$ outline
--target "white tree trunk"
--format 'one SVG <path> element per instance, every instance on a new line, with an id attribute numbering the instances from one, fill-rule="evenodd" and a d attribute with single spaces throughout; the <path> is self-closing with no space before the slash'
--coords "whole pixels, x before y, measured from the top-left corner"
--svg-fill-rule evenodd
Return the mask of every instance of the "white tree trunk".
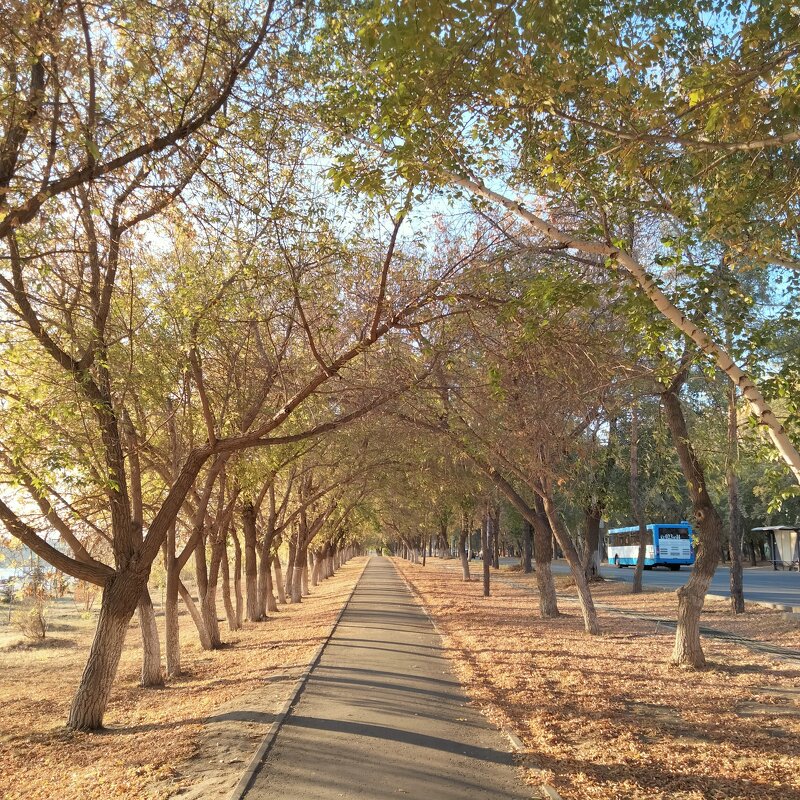
<path id="1" fill-rule="evenodd" d="M 152 602 L 146 587 L 139 601 L 138 608 L 138 615 L 142 644 L 142 666 L 140 678 L 140 686 L 145 687 L 163 686 L 164 682 L 161 666 L 161 656 L 159 634 Z"/>
<path id="2" fill-rule="evenodd" d="M 701 351 L 713 357 L 717 366 L 742 393 L 749 403 L 751 411 L 760 424 L 764 425 L 775 447 L 800 484 L 800 454 L 753 380 L 732 359 L 725 349 L 714 340 L 670 301 L 639 262 L 622 249 L 601 242 L 577 239 L 524 208 L 521 204 L 488 188 L 480 182 L 461 177 L 449 172 L 442 172 L 448 180 L 475 195 L 499 204 L 550 239 L 580 252 L 612 259 L 630 273 L 660 313 L 696 344 Z"/>
<path id="3" fill-rule="evenodd" d="M 273 566 L 274 570 L 274 581 L 278 596 L 278 603 L 285 605 L 287 601 L 281 563 L 278 555 L 275 555 Z"/>

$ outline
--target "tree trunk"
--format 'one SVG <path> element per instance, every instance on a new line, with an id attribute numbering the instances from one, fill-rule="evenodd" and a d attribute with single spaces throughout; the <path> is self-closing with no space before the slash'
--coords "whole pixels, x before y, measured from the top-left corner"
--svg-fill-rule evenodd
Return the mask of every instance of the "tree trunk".
<path id="1" fill-rule="evenodd" d="M 161 665 L 161 658 L 159 634 L 152 602 L 146 586 L 138 603 L 138 614 L 142 644 L 142 666 L 140 680 L 140 687 L 159 687 L 165 685 Z"/>
<path id="2" fill-rule="evenodd" d="M 481 531 L 482 537 L 483 586 L 483 597 L 490 597 L 490 581 L 491 551 L 491 520 L 490 515 L 487 510 L 484 514 Z"/>
<path id="3" fill-rule="evenodd" d="M 682 466 L 693 508 L 695 521 L 698 529 L 696 560 L 688 581 L 677 593 L 679 602 L 678 624 L 672 658 L 674 664 L 698 667 L 705 667 L 705 659 L 700 641 L 699 622 L 706 594 L 720 557 L 722 532 L 722 522 L 708 495 L 704 473 L 691 445 L 684 415 L 678 393 L 678 380 L 661 394 L 671 434 Z"/>
<path id="4" fill-rule="evenodd" d="M 728 405 L 728 453 L 726 479 L 728 492 L 729 520 L 730 589 L 733 614 L 744 613 L 743 576 L 741 543 L 742 539 L 742 528 L 739 504 L 737 467 L 738 461 L 738 429 L 736 388 L 732 384 L 729 388 Z"/>
<path id="5" fill-rule="evenodd" d="M 468 525 L 466 516 L 462 516 L 462 526 L 459 538 L 459 552 L 462 569 L 462 580 L 468 582 L 471 580 L 468 553 L 466 548 L 468 536 Z"/>
<path id="6" fill-rule="evenodd" d="M 222 560 L 221 564 L 222 576 L 222 590 L 224 603 L 229 631 L 234 631 L 240 628 L 231 596 L 230 573 L 230 569 L 227 546 L 224 546 L 222 553 Z"/>
<path id="7" fill-rule="evenodd" d="M 116 573 L 106 584 L 103 590 L 100 613 L 89 655 L 79 686 L 71 705 L 67 726 L 74 730 L 93 730 L 102 728 L 103 719 L 121 655 L 129 623 L 146 587 L 147 573 L 127 573 Z"/>
<path id="8" fill-rule="evenodd" d="M 274 596 L 272 592 L 271 567 L 271 558 L 270 554 L 271 548 L 271 536 L 265 535 L 263 540 L 259 549 L 258 570 L 258 611 L 259 619 L 265 618 L 270 605 L 276 605 Z"/>
<path id="9" fill-rule="evenodd" d="M 302 602 L 302 582 L 306 558 L 305 547 L 301 544 L 297 548 L 295 552 L 294 566 L 292 572 L 291 599 L 293 604 Z"/>
<path id="10" fill-rule="evenodd" d="M 282 567 L 279 555 L 276 553 L 273 564 L 275 581 L 275 585 L 278 595 L 278 602 L 284 605 L 287 603 L 287 599 L 285 591 L 285 586 L 282 571 Z"/>
<path id="11" fill-rule="evenodd" d="M 494 513 L 491 515 L 492 527 L 493 553 L 492 551 L 492 565 L 494 569 L 499 570 L 500 544 L 500 510 L 499 506 L 494 509 Z"/>
<path id="12" fill-rule="evenodd" d="M 553 534 L 541 499 L 537 495 L 534 499 L 534 508 L 536 523 L 532 528 L 535 539 L 536 580 L 539 596 L 540 614 L 541 618 L 554 618 L 559 616 L 556 592 L 551 569 L 553 554 L 552 540 Z"/>
<path id="13" fill-rule="evenodd" d="M 181 675 L 180 633 L 179 622 L 179 607 L 178 609 L 180 573 L 175 555 L 176 539 L 175 524 L 170 527 L 165 545 L 166 590 L 165 615 L 166 672 L 169 679 Z"/>
<path id="14" fill-rule="evenodd" d="M 255 621 L 260 621 L 259 610 L 257 576 L 257 561 L 256 557 L 257 537 L 255 510 L 251 502 L 244 502 L 242 510 L 242 517 L 244 542 L 246 597 L 246 620 Z"/>
<path id="15" fill-rule="evenodd" d="M 209 583 L 208 566 L 206 556 L 206 535 L 204 535 L 198 543 L 194 551 L 195 563 L 195 577 L 198 591 L 201 625 L 205 630 L 206 636 L 200 634 L 202 649 L 214 649 L 219 646 L 219 632 L 215 617 L 208 604 Z M 193 616 L 196 626 L 198 620 Z"/>
<path id="16" fill-rule="evenodd" d="M 212 648 L 217 649 L 221 647 L 222 643 L 217 611 L 217 590 L 219 573 L 222 560 L 222 552 L 226 546 L 223 540 L 213 544 L 207 589 L 205 595 L 202 599 L 202 611 Z"/>
<path id="17" fill-rule="evenodd" d="M 272 577 L 272 572 L 271 565 L 272 557 L 271 554 L 268 558 L 266 566 L 266 611 L 270 613 L 274 613 L 278 611 L 278 607 L 274 591 Z"/>
<path id="18" fill-rule="evenodd" d="M 544 509 L 556 540 L 569 564 L 577 589 L 586 632 L 594 635 L 599 633 L 599 628 L 596 612 L 580 558 L 573 542 L 563 525 L 551 496 L 547 495 L 543 498 Z"/>
<path id="19" fill-rule="evenodd" d="M 320 570 L 322 557 L 319 550 L 313 552 L 312 556 L 313 558 L 313 565 L 310 579 L 312 587 L 316 587 L 320 582 Z"/>
<path id="20" fill-rule="evenodd" d="M 328 578 L 328 559 L 331 547 L 331 543 L 327 541 L 320 552 L 320 557 L 318 569 L 318 578 L 320 582 Z"/>
<path id="21" fill-rule="evenodd" d="M 335 545 L 333 545 L 326 560 L 326 577 L 330 578 L 335 575 L 334 563 L 334 559 Z"/>
<path id="22" fill-rule="evenodd" d="M 584 572 L 587 581 L 591 581 L 597 578 L 599 574 L 599 561 L 598 554 L 600 533 L 601 513 L 601 507 L 596 503 L 590 503 L 589 507 L 585 510 L 585 533 Z"/>
<path id="23" fill-rule="evenodd" d="M 294 534 L 289 538 L 288 556 L 285 579 L 285 593 L 288 598 L 291 598 L 292 593 L 294 566 L 296 555 L 296 534 Z"/>
<path id="24" fill-rule="evenodd" d="M 202 615 L 190 593 L 183 583 L 179 579 L 178 586 L 180 595 L 184 602 L 197 629 L 202 649 L 207 650 L 213 649 L 209 633 Z"/>
<path id="25" fill-rule="evenodd" d="M 637 594 L 642 592 L 642 578 L 646 553 L 647 537 L 647 531 L 639 479 L 638 444 L 638 410 L 634 404 L 631 413 L 630 442 L 630 459 L 629 490 L 632 515 L 639 529 L 637 559 L 633 576 L 632 593 Z"/>
<path id="26" fill-rule="evenodd" d="M 528 520 L 523 520 L 523 529 L 522 566 L 524 574 L 529 574 L 533 572 L 532 558 L 533 542 L 533 527 Z"/>
<path id="27" fill-rule="evenodd" d="M 301 592 L 303 596 L 309 596 L 309 584 L 308 579 L 309 575 L 308 558 L 306 552 L 306 556 L 303 560 L 303 565 L 301 571 Z"/>
<path id="28" fill-rule="evenodd" d="M 241 545 L 235 528 L 232 524 L 231 529 L 231 535 L 234 546 L 234 583 L 235 603 L 237 626 L 241 629 L 243 620 L 243 598 L 241 581 L 242 571 L 242 558 Z"/>

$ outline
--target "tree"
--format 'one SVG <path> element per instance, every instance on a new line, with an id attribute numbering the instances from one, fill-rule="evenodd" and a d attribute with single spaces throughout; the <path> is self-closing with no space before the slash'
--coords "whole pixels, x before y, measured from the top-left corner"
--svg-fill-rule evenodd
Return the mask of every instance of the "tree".
<path id="1" fill-rule="evenodd" d="M 738 386 L 796 480 L 800 483 L 800 454 L 759 387 L 705 327 L 674 302 L 635 255 L 625 249 L 617 222 L 644 208 L 655 218 L 679 219 L 681 232 L 669 247 L 682 254 L 685 237 L 718 241 L 721 231 L 747 242 L 756 223 L 750 214 L 766 212 L 783 231 L 787 215 L 785 202 L 777 207 L 753 188 L 750 171 L 754 159 L 767 173 L 793 157 L 791 149 L 798 140 L 784 102 L 784 66 L 797 69 L 790 59 L 797 33 L 791 13 L 773 15 L 756 8 L 737 19 L 737 36 L 729 36 L 725 19 L 713 15 L 707 20 L 694 4 L 673 3 L 670 18 L 683 24 L 665 24 L 659 13 L 643 14 L 624 5 L 550 14 L 529 3 L 516 15 L 503 3 L 472 7 L 441 3 L 420 17 L 377 1 L 358 12 L 357 28 L 351 8 L 333 16 L 328 30 L 348 59 L 319 57 L 331 76 L 330 130 L 407 174 L 424 174 L 428 180 L 505 209 L 552 244 L 626 272 L 657 311 L 686 337 Z M 782 130 L 781 135 L 756 136 L 745 142 L 708 141 L 697 130 L 741 130 L 727 109 L 744 107 L 760 131 Z M 600 108 L 616 116 L 621 92 L 642 127 L 627 135 L 614 120 L 606 125 L 595 122 Z M 668 165 L 658 173 L 658 154 L 677 146 L 705 154 L 718 150 L 726 156 L 684 171 L 686 154 L 661 160 Z M 558 219 L 559 210 L 575 206 L 592 211 L 577 226 Z M 750 66 L 746 77 L 721 88 L 740 57 Z M 762 94 L 757 83 L 765 63 L 774 74 L 774 90 Z M 728 191 L 718 192 L 719 185 L 736 186 L 744 213 L 740 217 Z M 514 189 L 506 193 L 490 188 L 482 173 L 496 186 L 502 176 L 509 179 Z M 529 192 L 543 200 L 525 205 L 510 195 Z M 380 93 L 368 79 L 376 70 L 384 77 Z M 784 198 L 797 194 L 792 179 L 780 188 Z M 354 159 L 342 158 L 342 175 L 352 175 Z M 796 268 L 796 260 L 777 255 L 772 262 Z M 644 43 L 638 48 L 616 46 L 627 37 Z M 773 249 L 761 243 L 754 248 L 769 261 Z M 721 180 L 720 160 L 733 167 Z M 739 160 L 737 155 L 752 149 L 757 157 Z M 678 129 L 672 134 L 652 133 L 672 125 Z M 737 220 L 727 228 L 719 221 L 727 215 Z M 674 181 L 686 195 L 673 199 Z M 697 208 L 704 205 L 713 209 L 707 218 Z"/>

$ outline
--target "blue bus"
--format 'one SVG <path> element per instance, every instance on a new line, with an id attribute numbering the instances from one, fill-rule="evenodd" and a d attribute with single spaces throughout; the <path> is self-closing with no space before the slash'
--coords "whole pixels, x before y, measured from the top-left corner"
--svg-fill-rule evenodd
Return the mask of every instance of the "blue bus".
<path id="1" fill-rule="evenodd" d="M 692 565 L 695 560 L 693 540 L 694 535 L 691 526 L 688 522 L 683 521 L 679 523 L 651 524 L 646 525 L 645 568 L 650 569 L 656 566 L 662 565 L 676 571 L 683 565 Z M 623 528 L 611 529 L 607 531 L 608 552 L 608 563 L 621 568 L 625 566 L 636 566 L 639 546 L 639 526 Z"/>

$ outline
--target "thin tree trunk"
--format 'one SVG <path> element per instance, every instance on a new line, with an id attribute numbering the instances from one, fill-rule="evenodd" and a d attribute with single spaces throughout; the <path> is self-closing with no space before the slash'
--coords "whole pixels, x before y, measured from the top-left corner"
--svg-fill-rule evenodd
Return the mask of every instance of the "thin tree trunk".
<path id="1" fill-rule="evenodd" d="M 202 649 L 207 650 L 213 649 L 209 633 L 202 615 L 190 593 L 183 583 L 179 578 L 178 586 L 180 595 L 184 602 L 196 627 L 200 641 Z"/>
<path id="2" fill-rule="evenodd" d="M 490 548 L 491 546 L 491 519 L 488 510 L 484 513 L 481 530 L 482 538 L 483 585 L 483 597 L 490 597 L 490 578 L 491 556 Z"/>
<path id="3" fill-rule="evenodd" d="M 279 556 L 277 553 L 274 558 L 273 567 L 274 569 L 275 585 L 278 595 L 278 602 L 284 605 L 287 603 L 287 599 L 285 591 L 285 586 L 282 571 L 282 567 Z"/>
<path id="4" fill-rule="evenodd" d="M 226 545 L 222 552 L 222 560 L 221 564 L 222 576 L 222 590 L 224 603 L 229 631 L 234 631 L 239 629 L 239 625 L 231 595 L 230 570 L 229 559 Z"/>
<path id="5" fill-rule="evenodd" d="M 334 562 L 335 545 L 332 545 L 330 552 L 326 561 L 327 578 L 333 577 L 335 573 Z"/>
<path id="6" fill-rule="evenodd" d="M 321 555 L 320 551 L 316 551 L 312 554 L 313 562 L 310 579 L 312 587 L 316 587 L 320 581 L 320 575 Z"/>
<path id="7" fill-rule="evenodd" d="M 553 534 L 541 498 L 537 496 L 534 499 L 534 508 L 536 524 L 532 526 L 535 541 L 536 579 L 539 596 L 540 616 L 544 618 L 554 618 L 559 616 L 559 612 L 555 587 L 551 569 L 553 554 L 552 540 Z"/>
<path id="8" fill-rule="evenodd" d="M 729 520 L 730 589 L 733 614 L 744 613 L 743 577 L 742 554 L 741 550 L 742 528 L 739 504 L 737 469 L 738 459 L 738 429 L 736 388 L 732 384 L 729 388 L 728 403 L 728 453 L 726 479 L 728 492 Z"/>
<path id="9" fill-rule="evenodd" d="M 492 561 L 492 565 L 494 568 L 499 570 L 500 545 L 500 508 L 496 507 L 492 516 L 493 550 Z"/>
<path id="10" fill-rule="evenodd" d="M 295 555 L 294 566 L 292 576 L 291 597 L 292 603 L 301 603 L 303 594 L 302 590 L 304 569 L 305 567 L 306 555 L 304 545 L 300 544 L 297 548 Z"/>
<path id="11" fill-rule="evenodd" d="M 206 633 L 206 637 L 201 636 L 201 643 L 204 649 L 208 649 L 204 642 L 208 642 L 209 648 L 214 649 L 219 646 L 219 633 L 215 615 L 208 603 L 209 583 L 208 566 L 206 556 L 206 534 L 204 534 L 194 550 L 195 564 L 195 577 L 198 591 L 201 620 Z"/>
<path id="12" fill-rule="evenodd" d="M 633 577 L 632 594 L 642 593 L 642 579 L 646 553 L 647 531 L 639 479 L 638 444 L 638 410 L 634 404 L 631 413 L 630 442 L 630 474 L 629 489 L 632 515 L 639 529 L 637 559 Z"/>
<path id="13" fill-rule="evenodd" d="M 222 643 L 217 611 L 217 590 L 219 573 L 222 559 L 222 551 L 225 547 L 224 539 L 223 541 L 212 544 L 212 554 L 206 593 L 202 600 L 203 616 L 208 630 L 212 648 L 217 649 L 221 647 Z"/>
<path id="14" fill-rule="evenodd" d="M 548 494 L 543 497 L 544 509 L 554 535 L 569 564 L 577 589 L 586 632 L 594 635 L 599 633 L 599 627 L 596 612 L 580 558 L 572 540 L 563 525 L 553 500 Z"/>
<path id="15" fill-rule="evenodd" d="M 256 555 L 257 537 L 255 510 L 251 502 L 244 502 L 242 509 L 242 522 L 244 542 L 244 556 L 246 595 L 246 620 L 251 621 L 260 621 L 259 610 L 257 576 L 257 559 Z"/>
<path id="16" fill-rule="evenodd" d="M 471 580 L 468 553 L 466 548 L 468 536 L 468 524 L 466 515 L 462 515 L 462 526 L 459 538 L 459 552 L 462 569 L 462 580 L 468 582 Z"/>
<path id="17" fill-rule="evenodd" d="M 152 602 L 146 586 L 137 606 L 142 644 L 142 666 L 140 680 L 140 687 L 159 687 L 165 685 L 161 666 L 161 658 L 159 633 Z"/>
<path id="18" fill-rule="evenodd" d="M 294 566 L 296 555 L 296 533 L 289 538 L 288 556 L 285 579 L 285 593 L 287 598 L 291 598 L 292 593 Z"/>
<path id="19" fill-rule="evenodd" d="M 259 619 L 264 619 L 268 610 L 269 600 L 268 595 L 272 593 L 271 580 L 270 549 L 270 536 L 266 533 L 259 548 L 258 569 L 258 596 L 257 598 Z"/>
<path id="20" fill-rule="evenodd" d="M 237 627 L 241 629 L 243 621 L 243 599 L 241 578 L 242 574 L 242 555 L 241 546 L 235 526 L 231 525 L 231 535 L 234 546 L 234 584 L 235 604 Z"/>
<path id="21" fill-rule="evenodd" d="M 529 574 L 533 572 L 532 558 L 533 542 L 533 525 L 527 520 L 523 519 L 523 530 L 522 565 L 524 574 Z"/>
<path id="22" fill-rule="evenodd" d="M 166 576 L 165 625 L 166 670 L 168 679 L 181 675 L 180 631 L 178 602 L 179 598 L 179 586 L 180 578 L 179 569 L 175 555 L 176 539 L 176 529 L 174 523 L 169 529 L 164 551 Z"/>
<path id="23" fill-rule="evenodd" d="M 700 618 L 706 595 L 720 558 L 722 531 L 722 522 L 707 492 L 704 472 L 695 454 L 690 442 L 686 423 L 678 393 L 680 382 L 677 380 L 661 394 L 667 420 L 686 480 L 698 531 L 696 560 L 688 581 L 677 593 L 679 602 L 676 638 L 672 656 L 673 664 L 700 667 L 705 666 L 705 657 L 701 646 L 699 626 Z"/>
<path id="24" fill-rule="evenodd" d="M 306 557 L 304 557 L 303 562 L 301 573 L 301 592 L 303 596 L 309 596 L 309 584 L 308 579 L 309 575 L 308 558 L 306 552 Z"/>
<path id="25" fill-rule="evenodd" d="M 272 557 L 271 554 L 268 558 L 266 566 L 266 610 L 270 613 L 278 612 L 278 607 L 274 591 L 272 577 L 272 572 L 271 565 Z"/>

